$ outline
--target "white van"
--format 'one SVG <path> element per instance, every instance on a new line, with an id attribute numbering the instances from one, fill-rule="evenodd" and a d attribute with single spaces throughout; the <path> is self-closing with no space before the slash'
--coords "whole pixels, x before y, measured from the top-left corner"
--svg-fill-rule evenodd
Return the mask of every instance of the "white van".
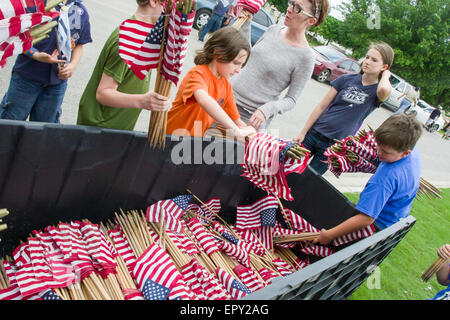
<path id="1" fill-rule="evenodd" d="M 389 97 L 386 101 L 381 104 L 381 106 L 383 106 L 394 112 L 400 107 L 401 101 L 402 101 L 404 97 L 400 99 L 397 98 L 407 91 L 414 90 L 415 87 L 409 83 L 407 81 L 392 73 L 390 80 L 392 87 L 393 88 Z"/>

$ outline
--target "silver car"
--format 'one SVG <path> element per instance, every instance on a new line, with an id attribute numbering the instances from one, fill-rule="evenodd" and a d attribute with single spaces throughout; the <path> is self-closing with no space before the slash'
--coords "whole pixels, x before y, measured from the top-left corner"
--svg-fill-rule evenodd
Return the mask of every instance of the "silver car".
<path id="1" fill-rule="evenodd" d="M 402 94 L 411 90 L 414 90 L 415 87 L 413 86 L 405 80 L 396 75 L 392 73 L 390 80 L 393 89 L 388 99 L 380 105 L 387 108 L 392 111 L 397 111 L 404 97 L 400 99 L 398 99 Z"/>

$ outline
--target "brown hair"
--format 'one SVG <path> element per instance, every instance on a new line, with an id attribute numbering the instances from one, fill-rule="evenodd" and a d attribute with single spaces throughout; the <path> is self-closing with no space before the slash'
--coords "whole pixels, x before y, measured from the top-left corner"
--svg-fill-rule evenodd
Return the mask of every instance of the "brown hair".
<path id="1" fill-rule="evenodd" d="M 380 54 L 381 55 L 383 64 L 387 64 L 388 65 L 388 69 L 390 69 L 393 63 L 394 59 L 394 52 L 391 46 L 388 44 L 384 42 L 372 42 L 369 47 L 368 50 L 372 49 L 372 48 L 377 50 Z M 360 67 L 360 74 L 364 74 L 362 66 L 363 62 L 361 62 Z M 380 73 L 379 76 L 379 80 L 381 79 L 382 73 Z"/>
<path id="2" fill-rule="evenodd" d="M 328 14 L 330 9 L 328 0 L 309 0 L 309 1 L 312 5 L 312 12 L 315 17 L 316 17 L 317 21 L 314 25 L 314 26 L 318 26 L 322 24 L 326 18 Z"/>
<path id="3" fill-rule="evenodd" d="M 378 144 L 388 146 L 399 152 L 403 152 L 408 150 L 412 150 L 416 144 L 422 133 L 422 128 L 420 123 L 412 116 L 408 116 L 404 114 L 399 114 L 391 116 L 382 123 L 375 131 L 374 135 L 375 139 Z"/>
<path id="4" fill-rule="evenodd" d="M 231 26 L 226 26 L 214 32 L 204 45 L 203 49 L 197 51 L 194 60 L 195 65 L 208 64 L 215 58 L 220 62 L 228 63 L 234 60 L 242 49 L 248 52 L 247 59 L 244 64 L 247 62 L 251 51 L 250 45 L 248 41 L 239 30 Z"/>
<path id="5" fill-rule="evenodd" d="M 149 0 L 136 0 L 136 3 L 140 6 L 146 6 L 149 2 Z"/>

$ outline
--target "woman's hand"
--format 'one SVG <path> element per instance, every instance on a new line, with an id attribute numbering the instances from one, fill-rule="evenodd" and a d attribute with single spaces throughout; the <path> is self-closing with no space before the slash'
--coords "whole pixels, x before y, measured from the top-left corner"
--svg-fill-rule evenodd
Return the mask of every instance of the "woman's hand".
<path id="1" fill-rule="evenodd" d="M 259 110 L 256 110 L 250 118 L 248 122 L 248 125 L 251 126 L 257 130 L 259 130 L 262 126 L 266 120 L 266 118 L 263 112 Z"/>

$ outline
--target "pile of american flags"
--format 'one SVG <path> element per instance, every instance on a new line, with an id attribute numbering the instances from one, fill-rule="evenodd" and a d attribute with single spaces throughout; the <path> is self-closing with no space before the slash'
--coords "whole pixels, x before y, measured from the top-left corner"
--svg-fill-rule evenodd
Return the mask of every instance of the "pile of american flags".
<path id="1" fill-rule="evenodd" d="M 236 224 L 230 225 L 220 217 L 221 201 L 215 197 L 204 203 L 191 193 L 153 203 L 147 209 L 116 213 L 113 218 L 105 223 L 95 224 L 87 220 L 67 222 L 32 231 L 26 242 L 22 242 L 11 254 L 0 262 L 0 299 L 71 300 L 182 300 L 238 299 L 268 285 L 277 277 L 285 277 L 307 266 L 311 255 L 322 257 L 332 254 L 336 249 L 289 238 L 306 232 L 318 234 L 317 230 L 293 211 L 286 209 L 284 214 L 292 228 L 287 228 L 277 221 L 278 201 L 272 196 L 267 196 L 249 205 L 237 206 Z M 332 245 L 336 246 L 371 234 L 363 232 L 349 235 Z M 279 244 L 276 239 L 290 239 Z"/>
<path id="2" fill-rule="evenodd" d="M 239 16 L 240 12 L 244 9 L 248 11 L 254 15 L 255 14 L 263 7 L 266 1 L 264 0 L 238 0 L 234 12 L 236 16 Z M 247 18 L 244 18 L 240 17 L 231 25 L 237 29 L 240 29 L 242 26 L 247 20 Z"/>
<path id="3" fill-rule="evenodd" d="M 57 11 L 49 11 L 62 1 L 47 1 L 47 5 L 44 4 L 44 0 L 0 0 L 0 66 L 4 67 L 8 58 L 28 50 L 37 42 L 45 38 L 52 29 L 58 23 L 50 20 L 60 15 Z"/>
<path id="4" fill-rule="evenodd" d="M 324 152 L 324 156 L 327 157 L 328 167 L 331 172 L 338 178 L 344 172 L 356 172 L 375 173 L 376 170 L 380 162 L 377 156 L 377 144 L 373 135 L 373 132 L 362 129 L 354 136 L 350 136 L 340 140 L 336 140 L 335 144 L 331 146 Z"/>

